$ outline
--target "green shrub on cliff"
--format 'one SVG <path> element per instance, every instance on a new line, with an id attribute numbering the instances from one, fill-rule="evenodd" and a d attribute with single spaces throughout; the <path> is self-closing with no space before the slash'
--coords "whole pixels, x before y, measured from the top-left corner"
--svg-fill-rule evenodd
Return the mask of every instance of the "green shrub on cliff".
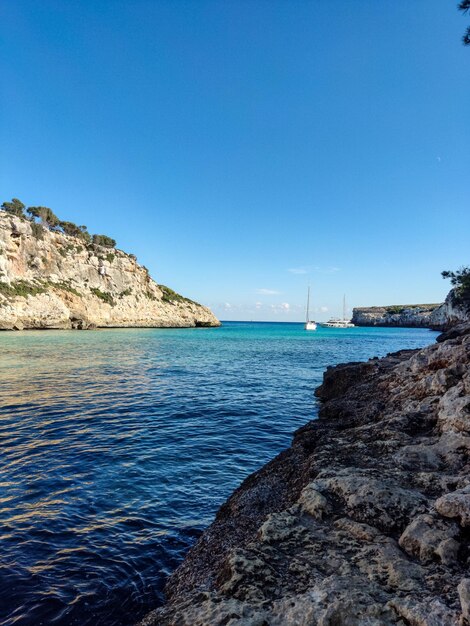
<path id="1" fill-rule="evenodd" d="M 387 315 L 396 314 L 401 314 L 408 310 L 420 309 L 422 311 L 432 311 L 440 306 L 439 302 L 432 304 L 416 304 L 394 305 L 390 305 L 385 308 Z"/>
<path id="2" fill-rule="evenodd" d="M 162 292 L 162 301 L 169 303 L 184 302 L 193 303 L 193 301 L 179 294 L 170 288 L 164 285 L 157 285 Z"/>
<path id="3" fill-rule="evenodd" d="M 29 295 L 33 296 L 45 292 L 46 290 L 44 286 L 32 284 L 25 281 L 20 280 L 20 281 L 10 283 L 0 282 L 0 293 L 6 297 L 13 297 L 20 296 L 25 297 Z"/>
<path id="4" fill-rule="evenodd" d="M 18 198 L 13 198 L 11 202 L 3 202 L 1 207 L 5 212 L 9 213 L 18 217 L 24 217 L 24 212 L 25 206 Z"/>
<path id="5" fill-rule="evenodd" d="M 65 234 L 75 237 L 79 235 L 81 231 L 77 225 L 71 222 L 67 221 L 60 221 L 59 224 L 60 227 L 64 233 Z"/>
<path id="6" fill-rule="evenodd" d="M 93 244 L 111 248 L 114 248 L 116 245 L 116 241 L 110 237 L 106 235 L 102 235 L 94 234 L 92 240 Z"/>
<path id="7" fill-rule="evenodd" d="M 93 235 L 93 239 L 85 225 L 77 225 L 73 222 L 61 220 L 55 214 L 49 207 L 41 206 L 31 206 L 26 209 L 31 222 L 32 234 L 38 239 L 43 239 L 44 228 L 54 231 L 62 232 L 66 235 L 79 238 L 83 240 L 85 244 L 93 244 L 112 248 L 116 247 L 116 241 L 112 238 L 106 235 Z M 13 198 L 11 202 L 4 201 L 0 208 L 6 212 L 21 218 L 26 218 L 25 212 L 25 206 L 18 198 Z M 35 222 L 36 219 L 40 220 L 40 223 Z"/>
<path id="8" fill-rule="evenodd" d="M 104 302 L 110 305 L 110 306 L 114 306 L 115 302 L 112 296 L 109 292 L 102 292 L 100 289 L 96 288 L 90 288 L 90 291 Z"/>
<path id="9" fill-rule="evenodd" d="M 31 230 L 32 234 L 36 239 L 41 240 L 44 238 L 44 229 L 42 225 L 36 222 L 32 222 L 31 225 Z"/>
<path id="10" fill-rule="evenodd" d="M 462 266 L 459 270 L 455 271 L 443 271 L 441 274 L 444 279 L 450 279 L 452 285 L 456 288 L 456 292 L 459 297 L 470 298 L 470 267 L 466 266 Z"/>
<path id="11" fill-rule="evenodd" d="M 58 289 L 71 293 L 77 296 L 82 297 L 82 294 L 70 284 L 70 281 L 60 281 L 62 282 L 58 282 L 48 283 L 49 286 Z"/>
<path id="12" fill-rule="evenodd" d="M 466 13 L 470 11 L 470 0 L 461 0 L 459 4 L 458 5 L 458 9 L 462 11 L 464 13 Z M 467 27 L 467 29 L 462 38 L 464 45 L 470 45 L 470 27 Z"/>
<path id="13" fill-rule="evenodd" d="M 49 207 L 39 206 L 34 206 L 32 207 L 28 207 L 27 212 L 30 216 L 40 219 L 42 224 L 48 228 L 53 229 L 57 228 L 60 224 L 60 220 Z"/>
<path id="14" fill-rule="evenodd" d="M 60 221 L 59 226 L 65 234 L 70 236 L 77 237 L 83 239 L 86 243 L 90 243 L 91 240 L 91 236 L 88 232 L 87 227 L 84 225 L 79 226 L 74 223 L 67 221 Z"/>

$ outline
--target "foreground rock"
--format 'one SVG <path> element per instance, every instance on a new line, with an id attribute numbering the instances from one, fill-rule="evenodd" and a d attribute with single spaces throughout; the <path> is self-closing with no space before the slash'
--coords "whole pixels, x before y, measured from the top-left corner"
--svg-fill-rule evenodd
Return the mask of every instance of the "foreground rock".
<path id="1" fill-rule="evenodd" d="M 29 221 L 0 212 L 0 329 L 60 329 L 102 327 L 171 327 L 216 326 L 220 324 L 210 310 L 156 283 L 151 278 L 146 268 L 138 264 L 135 257 L 117 249 L 84 243 L 82 239 L 43 229 L 39 237 Z"/>
<path id="2" fill-rule="evenodd" d="M 322 402 L 319 418 L 296 432 L 292 446 L 244 482 L 218 512 L 217 517 L 167 583 L 167 605 L 149 615 L 141 624 L 147 626 L 249 625 L 254 626 L 337 626 L 370 625 L 454 626 L 470 623 L 470 466 L 470 325 L 453 330 L 448 338 L 420 351 L 402 351 L 380 359 L 328 368 L 317 394 Z"/>

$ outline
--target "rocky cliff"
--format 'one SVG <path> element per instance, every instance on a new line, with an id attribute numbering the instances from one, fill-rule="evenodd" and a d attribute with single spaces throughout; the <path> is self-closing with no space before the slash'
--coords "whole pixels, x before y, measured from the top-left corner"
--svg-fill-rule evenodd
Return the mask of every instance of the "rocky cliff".
<path id="1" fill-rule="evenodd" d="M 322 402 L 319 417 L 296 432 L 291 447 L 246 480 L 220 509 L 214 521 L 167 584 L 167 605 L 144 618 L 142 626 L 270 625 L 323 626 L 456 626 L 470 623 L 470 324 L 454 328 L 436 344 L 421 350 L 400 352 L 364 363 L 350 363 L 326 370 L 322 386 L 315 392 Z"/>
<path id="2" fill-rule="evenodd" d="M 452 289 L 446 298 L 445 302 L 432 312 L 430 323 L 430 327 L 439 330 L 446 330 L 463 323 L 467 323 L 470 319 L 470 293 L 466 292 L 461 289 Z"/>
<path id="3" fill-rule="evenodd" d="M 413 327 L 420 327 L 444 330 L 467 320 L 470 313 L 470 303 L 468 297 L 459 297 L 457 290 L 453 289 L 448 295 L 444 303 L 440 304 L 408 305 L 395 305 L 382 307 L 378 306 L 370 307 L 358 307 L 353 309 L 352 322 L 357 326 Z"/>
<path id="4" fill-rule="evenodd" d="M 436 327 L 441 320 L 442 313 L 440 304 L 432 304 L 428 305 L 398 305 L 382 307 L 378 306 L 370 307 L 358 307 L 353 309 L 353 313 L 352 322 L 357 326 L 377 326 L 400 327 Z"/>
<path id="5" fill-rule="evenodd" d="M 35 228 L 31 221 L 0 212 L 0 329 L 21 329 L 26 328 L 57 329 L 101 327 L 170 327 L 215 326 L 220 324 L 210 310 L 154 282 L 145 268 L 138 264 L 134 256 L 117 249 L 86 243 L 81 239 L 45 229 Z"/>

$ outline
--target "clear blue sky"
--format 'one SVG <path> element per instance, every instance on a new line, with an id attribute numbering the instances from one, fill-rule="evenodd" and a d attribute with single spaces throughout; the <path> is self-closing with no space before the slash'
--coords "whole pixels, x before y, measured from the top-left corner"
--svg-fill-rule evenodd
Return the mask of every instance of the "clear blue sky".
<path id="1" fill-rule="evenodd" d="M 316 319 L 339 313 L 344 291 L 351 306 L 441 301 L 448 289 L 439 272 L 470 263 L 469 162 L 470 51 L 460 44 L 467 21 L 448 0 L 335 0 L 212 0 L 99 0 L 12 0 L 1 3 L 0 200 L 17 196 L 27 204 L 50 206 L 61 218 L 87 224 L 91 231 L 115 236 L 121 249 L 135 253 L 158 281 L 210 306 L 221 319 L 302 319 L 308 282 L 312 284 Z"/>

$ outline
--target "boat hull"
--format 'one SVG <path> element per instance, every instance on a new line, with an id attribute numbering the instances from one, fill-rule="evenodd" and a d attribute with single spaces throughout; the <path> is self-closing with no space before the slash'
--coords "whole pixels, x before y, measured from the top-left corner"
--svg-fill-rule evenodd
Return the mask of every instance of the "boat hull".
<path id="1" fill-rule="evenodd" d="M 320 324 L 322 326 L 320 327 L 329 328 L 333 328 L 342 329 L 353 328 L 356 326 L 350 322 L 325 322 Z"/>

